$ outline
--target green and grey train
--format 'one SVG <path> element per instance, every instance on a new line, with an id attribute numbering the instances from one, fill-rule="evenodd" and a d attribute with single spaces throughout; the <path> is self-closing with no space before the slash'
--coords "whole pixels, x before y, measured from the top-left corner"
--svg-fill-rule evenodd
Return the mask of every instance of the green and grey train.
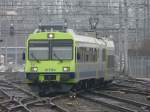
<path id="1" fill-rule="evenodd" d="M 27 40 L 26 45 L 25 68 L 26 77 L 29 83 L 33 84 L 42 85 L 48 85 L 45 87 L 50 87 L 53 89 L 51 90 L 60 91 L 68 91 L 71 89 L 80 89 L 94 86 L 97 84 L 102 84 L 103 82 L 107 82 L 111 81 L 114 77 L 115 59 L 115 48 L 114 43 L 111 39 L 101 38 L 97 39 L 97 38 L 79 35 L 78 35 L 72 30 L 67 28 L 66 32 L 55 31 L 43 32 L 38 32 L 31 34 Z"/>

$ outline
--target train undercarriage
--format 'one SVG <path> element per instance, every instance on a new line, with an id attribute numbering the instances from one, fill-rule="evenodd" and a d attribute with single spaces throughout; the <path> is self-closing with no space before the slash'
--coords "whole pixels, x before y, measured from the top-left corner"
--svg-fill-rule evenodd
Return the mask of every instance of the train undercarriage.
<path id="1" fill-rule="evenodd" d="M 76 92 L 89 89 L 96 88 L 102 88 L 106 87 L 111 84 L 112 80 L 106 81 L 105 82 L 103 78 L 99 78 L 101 79 L 93 79 L 81 80 L 77 83 L 75 84 L 71 84 L 56 82 L 48 82 L 42 83 L 36 82 L 30 83 L 28 84 L 34 92 L 35 92 L 40 96 L 54 96 L 58 94 L 67 93 L 72 92 L 70 93 L 75 92 Z"/>

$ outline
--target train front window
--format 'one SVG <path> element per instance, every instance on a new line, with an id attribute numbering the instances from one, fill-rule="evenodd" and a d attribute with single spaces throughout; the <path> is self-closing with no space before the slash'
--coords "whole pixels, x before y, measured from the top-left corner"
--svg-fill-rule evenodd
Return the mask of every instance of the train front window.
<path id="1" fill-rule="evenodd" d="M 52 43 L 52 59 L 55 60 L 71 60 L 73 56 L 73 50 L 72 52 L 73 46 L 72 48 L 73 44 L 72 40 L 54 40 Z"/>
<path id="2" fill-rule="evenodd" d="M 48 43 L 50 42 L 46 41 L 29 41 L 29 59 L 32 60 L 48 60 L 49 58 L 49 48 Z"/>

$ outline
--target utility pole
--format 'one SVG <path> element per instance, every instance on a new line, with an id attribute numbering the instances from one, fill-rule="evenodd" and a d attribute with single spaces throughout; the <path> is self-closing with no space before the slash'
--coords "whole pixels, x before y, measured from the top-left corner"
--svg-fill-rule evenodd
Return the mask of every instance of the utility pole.
<path id="1" fill-rule="evenodd" d="M 121 0 L 119 2 L 119 30 L 118 34 L 119 32 L 118 42 L 119 46 L 118 50 L 119 62 L 119 72 L 123 71 L 122 70 L 122 63 L 123 65 L 122 60 L 122 56 L 123 52 L 122 49 L 123 51 L 122 46 L 123 48 L 122 43 L 122 39 L 123 41 L 122 36 L 122 4 Z"/>
<path id="2" fill-rule="evenodd" d="M 124 37 L 124 62 L 125 66 L 124 67 L 124 71 L 125 75 L 128 75 L 128 11 L 127 0 L 124 0 L 124 14 L 125 12 L 124 17 L 125 26 Z"/>
<path id="3" fill-rule="evenodd" d="M 137 63 L 138 59 L 138 45 L 139 31 L 139 7 L 138 3 L 139 5 L 139 0 L 137 0 L 135 11 L 136 21 L 136 32 L 135 45 L 135 52 L 136 64 L 139 64 Z M 137 70 L 138 71 L 137 67 L 136 66 L 136 74 L 138 74 Z"/>
<path id="4" fill-rule="evenodd" d="M 0 56 L 2 53 L 2 48 L 1 50 L 2 43 L 3 41 L 1 31 L 0 33 Z M 1 30 L 1 26 L 2 28 L 1 24 L 1 20 L 0 23 L 0 32 Z"/>
<path id="5" fill-rule="evenodd" d="M 16 48 L 15 48 L 15 65 L 17 67 L 17 64 L 18 64 L 18 48 L 17 48 L 18 47 L 18 39 L 17 39 L 17 35 L 16 36 L 14 31 L 14 18 L 13 18 L 13 15 L 11 17 L 12 22 L 10 28 L 12 28 L 12 35 L 10 34 L 11 37 L 14 37 L 15 34 L 15 46 Z M 14 0 L 12 0 L 12 8 L 14 8 Z M 11 29 L 10 30 L 11 30 Z"/>
<path id="6" fill-rule="evenodd" d="M 147 38 L 149 38 L 150 36 L 150 12 L 149 14 L 150 10 L 150 4 L 149 0 L 147 0 Z"/>
<path id="7" fill-rule="evenodd" d="M 146 19 L 147 21 L 146 17 L 147 17 L 146 13 L 146 9 L 147 3 L 146 5 L 146 0 L 144 0 L 144 41 L 147 37 L 147 23 Z"/>

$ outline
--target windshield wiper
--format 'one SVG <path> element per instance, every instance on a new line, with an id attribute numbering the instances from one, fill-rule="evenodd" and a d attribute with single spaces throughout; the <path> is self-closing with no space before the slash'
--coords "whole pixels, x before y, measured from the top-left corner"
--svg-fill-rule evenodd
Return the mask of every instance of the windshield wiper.
<path id="1" fill-rule="evenodd" d="M 31 53 L 30 53 L 33 58 L 39 63 L 40 62 L 37 58 L 33 53 L 32 51 Z"/>
<path id="2" fill-rule="evenodd" d="M 63 62 L 63 60 L 58 57 L 54 51 L 53 55 L 61 62 Z"/>

